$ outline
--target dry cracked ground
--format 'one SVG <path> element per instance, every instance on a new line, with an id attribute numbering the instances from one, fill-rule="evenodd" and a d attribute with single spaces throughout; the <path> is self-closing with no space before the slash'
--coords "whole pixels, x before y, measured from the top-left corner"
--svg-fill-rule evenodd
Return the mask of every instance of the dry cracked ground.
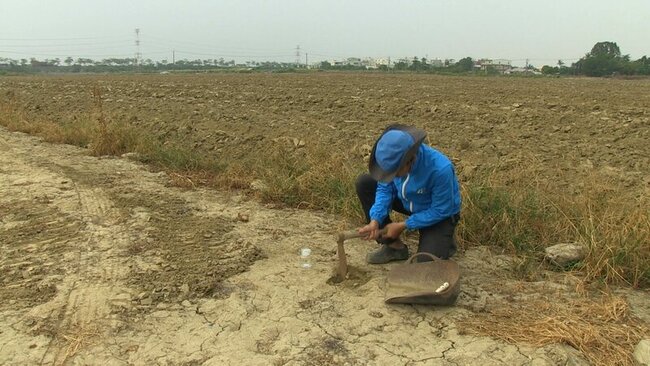
<path id="1" fill-rule="evenodd" d="M 469 365 L 579 365 L 587 363 L 577 351 L 565 345 L 550 345 L 542 348 L 504 343 L 487 337 L 468 335 L 458 326 L 458 320 L 481 312 L 485 307 L 519 300 L 526 291 L 513 291 L 507 296 L 500 290 L 521 285 L 507 276 L 508 257 L 491 254 L 485 247 L 471 248 L 457 258 L 463 272 L 463 289 L 456 307 L 390 306 L 383 303 L 385 275 L 391 266 L 369 267 L 363 263 L 364 253 L 374 245 L 354 239 L 346 244 L 355 277 L 338 285 L 326 284 L 335 266 L 334 219 L 324 214 L 268 207 L 234 194 L 199 189 L 187 191 L 170 186 L 168 177 L 127 159 L 90 157 L 84 149 L 44 143 L 35 137 L 0 130 L 0 365 L 56 364 L 155 365 Z M 571 281 L 529 282 L 525 287 L 537 292 L 570 291 Z M 298 253 L 301 246 L 313 248 L 313 268 L 306 270 L 299 266 Z M 649 298 L 644 295 L 637 302 L 643 306 Z"/>

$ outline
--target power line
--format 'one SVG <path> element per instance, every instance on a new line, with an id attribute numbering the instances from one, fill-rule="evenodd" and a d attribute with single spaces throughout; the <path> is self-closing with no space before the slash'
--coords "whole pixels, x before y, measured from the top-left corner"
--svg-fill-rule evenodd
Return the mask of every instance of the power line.
<path id="1" fill-rule="evenodd" d="M 195 47 L 212 50 L 220 49 L 233 50 L 240 50 L 248 52 L 254 51 L 265 52 L 270 52 L 277 51 L 277 49 L 261 48 L 257 48 L 253 49 L 245 47 L 219 47 L 214 44 L 205 43 L 186 40 L 175 40 L 167 39 L 159 37 L 148 35 L 144 37 L 149 43 L 152 39 L 154 42 L 152 43 L 162 43 L 169 46 L 188 46 Z"/>
<path id="2" fill-rule="evenodd" d="M 294 55 L 289 54 L 278 54 L 256 55 L 230 55 L 214 53 L 208 53 L 194 52 L 179 50 L 174 50 L 178 54 L 184 54 L 201 56 L 224 57 L 236 57 L 234 58 L 243 57 L 255 58 L 276 57 L 290 57 Z"/>
<path id="3" fill-rule="evenodd" d="M 147 45 L 153 45 L 160 48 L 176 49 L 179 48 L 192 49 L 191 52 L 209 54 L 222 53 L 232 55 L 235 57 L 245 57 L 252 54 L 259 56 L 265 56 L 274 53 L 281 53 L 283 50 L 273 49 L 264 50 L 258 49 L 232 48 L 228 47 L 195 47 L 190 44 L 177 45 L 170 43 L 154 41 L 147 41 Z M 144 38 L 148 40 L 148 37 Z"/>
<path id="4" fill-rule="evenodd" d="M 133 54 L 88 54 L 84 53 L 70 54 L 62 54 L 40 53 L 30 53 L 28 57 L 36 56 L 57 57 L 61 57 L 76 56 L 81 58 L 100 57 L 120 58 L 121 57 L 133 57 Z M 3 50 L 0 50 L 0 53 L 19 55 L 25 56 L 25 53 L 21 52 L 15 52 Z M 148 54 L 168 54 L 168 51 L 157 51 L 155 52 L 148 52 Z"/>
<path id="5" fill-rule="evenodd" d="M 115 52 L 123 52 L 126 46 L 113 46 L 109 47 L 90 48 L 76 49 L 48 49 L 46 46 L 33 52 L 40 53 L 86 53 L 96 51 L 106 51 L 115 50 Z M 15 49 L 12 47 L 7 47 L 1 44 L 0 47 L 7 50 L 12 53 L 29 54 L 33 54 L 31 50 L 25 50 Z"/>
<path id="6" fill-rule="evenodd" d="M 164 46 L 159 44 L 153 43 L 147 43 L 147 45 L 152 45 L 158 48 L 175 49 L 184 49 L 188 52 L 203 54 L 224 54 L 233 55 L 233 57 L 244 57 L 248 55 L 263 56 L 267 55 L 272 54 L 282 53 L 282 50 L 276 50 L 265 52 L 258 52 L 253 50 L 243 51 L 240 52 L 231 50 L 218 48 L 210 49 L 191 49 L 186 47 L 180 46 Z"/>
<path id="7" fill-rule="evenodd" d="M 49 48 L 70 47 L 83 46 L 106 45 L 112 45 L 110 44 L 119 45 L 127 45 L 128 39 L 123 41 L 104 42 L 82 43 L 78 43 L 56 44 L 3 44 L 2 47 L 23 48 Z"/>
<path id="8" fill-rule="evenodd" d="M 18 41 L 25 42 L 50 41 L 56 41 L 79 40 L 88 40 L 107 39 L 112 37 L 77 37 L 75 38 L 0 38 L 0 41 Z"/>
<path id="9" fill-rule="evenodd" d="M 5 50 L 0 50 L 1 53 L 17 55 L 24 55 L 29 57 L 34 56 L 61 57 L 75 56 L 92 57 L 133 57 L 133 54 L 91 54 L 83 52 L 69 50 L 57 50 L 53 53 L 47 52 L 38 52 L 34 53 L 30 52 L 28 56 L 25 52 L 21 52 L 17 50 L 3 49 Z M 291 54 L 276 54 L 254 55 L 232 54 L 210 53 L 186 51 L 182 50 L 172 50 L 172 56 L 174 57 L 179 54 L 202 56 L 237 58 L 261 58 L 284 57 L 286 58 L 294 56 Z M 164 51 L 147 51 L 147 54 L 155 55 L 164 54 L 169 54 L 169 49 Z M 61 52 L 69 52 L 67 53 L 59 53 Z"/>
<path id="10" fill-rule="evenodd" d="M 339 57 L 340 58 L 349 57 L 345 55 L 323 54 L 315 52 L 310 52 L 311 55 L 314 56 L 326 57 L 333 58 Z"/>
<path id="11" fill-rule="evenodd" d="M 106 37 L 69 37 L 67 38 L 0 38 L 0 48 L 7 50 L 1 52 L 9 54 L 31 56 L 43 56 L 66 57 L 70 55 L 82 55 L 90 57 L 121 57 L 123 54 L 91 54 L 87 51 L 118 49 L 123 45 L 125 51 L 129 49 L 128 42 L 133 42 L 133 38 L 129 39 Z M 187 47 L 185 51 L 177 51 L 182 54 L 218 57 L 259 59 L 264 58 L 284 58 L 295 57 L 296 64 L 301 64 L 301 53 L 305 53 L 305 62 L 308 62 L 307 50 L 303 49 L 298 44 L 293 55 L 288 54 L 281 50 L 276 49 L 217 46 L 206 42 L 197 42 L 189 40 L 173 40 L 147 35 L 141 37 L 138 27 L 135 31 L 135 57 L 137 63 L 141 63 L 142 59 L 141 39 L 145 40 L 146 45 L 145 50 L 153 49 L 149 54 L 160 54 L 172 52 L 172 59 L 175 59 L 175 49 Z M 572 62 L 580 59 L 573 57 L 537 58 L 517 58 L 509 59 L 505 57 L 499 57 L 514 62 L 556 62 L 560 59 L 564 62 Z M 322 57 L 329 58 L 345 58 L 350 55 L 322 53 L 312 50 L 308 53 L 314 58 Z M 76 47 L 83 47 L 83 50 L 75 50 Z M 86 46 L 106 46 L 104 47 L 88 47 Z M 30 51 L 37 50 L 36 54 Z"/>

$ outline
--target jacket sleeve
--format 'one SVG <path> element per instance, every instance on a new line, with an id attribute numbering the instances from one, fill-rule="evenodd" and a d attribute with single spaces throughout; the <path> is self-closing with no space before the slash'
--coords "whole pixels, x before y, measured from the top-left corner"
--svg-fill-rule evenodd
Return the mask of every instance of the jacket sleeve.
<path id="1" fill-rule="evenodd" d="M 455 214 L 454 209 L 454 187 L 455 175 L 451 164 L 437 172 L 433 178 L 433 182 L 431 192 L 431 205 L 428 209 L 412 214 L 405 222 L 407 229 L 414 230 L 433 225 Z"/>
<path id="2" fill-rule="evenodd" d="M 386 183 L 378 182 L 377 187 L 374 203 L 370 210 L 370 216 L 371 220 L 376 220 L 381 224 L 386 218 L 389 214 L 396 191 L 393 183 Z"/>

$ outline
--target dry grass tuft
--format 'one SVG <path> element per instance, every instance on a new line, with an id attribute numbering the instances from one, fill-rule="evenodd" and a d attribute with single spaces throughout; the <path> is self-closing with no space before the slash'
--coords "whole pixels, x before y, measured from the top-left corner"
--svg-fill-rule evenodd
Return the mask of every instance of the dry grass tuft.
<path id="1" fill-rule="evenodd" d="M 298 178 L 299 191 L 304 200 L 318 209 L 324 209 L 329 212 L 339 214 L 349 219 L 353 219 L 357 222 L 361 222 L 363 215 L 356 195 L 355 184 L 356 178 L 363 170 L 354 165 L 348 155 L 340 152 L 333 152 L 328 149 L 320 148 L 311 148 L 305 159 L 310 168 Z"/>
<path id="2" fill-rule="evenodd" d="M 264 188 L 257 190 L 256 195 L 265 202 L 279 202 L 292 207 L 322 210 L 340 215 L 347 219 L 353 219 L 360 223 L 362 218 L 360 207 L 357 201 L 354 184 L 356 176 L 363 170 L 346 154 L 332 151 L 322 146 L 310 146 L 296 149 L 277 143 L 266 149 L 265 154 L 243 162 L 235 162 L 230 165 L 227 171 L 227 179 L 218 180 L 222 186 L 249 187 L 252 181 L 259 180 Z"/>
<path id="3" fill-rule="evenodd" d="M 55 143 L 68 144 L 82 147 L 86 147 L 92 139 L 93 132 L 91 126 L 84 121 L 72 118 L 71 120 L 58 123 L 45 119 L 28 119 L 12 98 L 8 103 L 0 103 L 0 124 L 4 126 L 11 131 L 16 131 L 39 136 L 48 142 Z"/>
<path id="4" fill-rule="evenodd" d="M 620 284 L 637 288 L 650 287 L 650 210 L 650 197 L 633 190 L 613 190 L 603 176 L 596 173 L 583 183 L 584 187 L 578 190 L 573 187 L 557 187 L 551 177 L 544 176 L 536 164 L 532 163 L 527 166 L 520 166 L 504 175 L 497 170 L 476 177 L 462 187 L 463 201 L 462 219 L 459 226 L 461 246 L 484 245 L 500 248 L 521 257 L 521 265 L 515 269 L 520 278 L 527 278 L 540 269 L 545 248 L 554 244 L 570 242 L 584 245 L 587 249 L 587 257 L 582 261 L 567 266 L 564 270 L 577 270 L 582 272 L 585 279 L 610 284 Z"/>
<path id="5" fill-rule="evenodd" d="M 605 283 L 625 284 L 635 288 L 650 287 L 650 210 L 650 197 L 641 195 L 636 197 L 632 194 L 622 193 L 616 196 L 607 198 L 601 192 L 595 191 L 574 201 L 574 213 L 571 221 L 577 241 L 585 245 L 589 251 L 587 257 L 583 262 L 582 268 L 587 281 L 601 281 Z"/>
<path id="6" fill-rule="evenodd" d="M 111 156 L 119 156 L 125 153 L 134 152 L 139 152 L 150 141 L 145 138 L 146 134 L 131 127 L 120 123 L 111 122 L 104 112 L 102 96 L 102 90 L 98 87 L 94 87 L 92 93 L 94 109 L 94 122 L 89 123 L 93 128 L 92 140 L 89 146 L 93 155 L 98 156 L 110 155 Z"/>
<path id="7" fill-rule="evenodd" d="M 33 117 L 28 119 L 11 93 L 7 102 L 0 102 L 0 123 L 12 131 L 18 131 L 42 137 L 46 142 L 70 144 L 89 148 L 92 155 L 97 156 L 102 156 L 106 155 L 117 156 L 127 153 L 136 153 L 140 160 L 157 168 L 173 173 L 173 181 L 182 186 L 195 187 L 194 180 L 208 184 L 215 181 L 217 176 L 223 169 L 224 165 L 217 161 L 212 157 L 201 154 L 190 149 L 161 142 L 152 137 L 146 131 L 142 131 L 121 122 L 113 122 L 104 112 L 101 88 L 95 87 L 92 92 L 94 109 L 88 117 L 71 116 L 70 121 L 57 123 L 46 119 Z"/>
<path id="8" fill-rule="evenodd" d="M 640 320 L 631 316 L 626 302 L 620 297 L 609 296 L 604 299 L 594 300 L 583 298 L 576 300 L 557 301 L 551 302 L 539 300 L 522 303 L 512 303 L 507 306 L 501 306 L 462 320 L 460 325 L 466 333 L 491 336 L 515 344 L 526 343 L 536 347 L 552 344 L 567 344 L 578 350 L 594 365 L 635 365 L 632 356 L 635 345 L 642 339 L 648 336 L 649 328 Z"/>
<path id="9" fill-rule="evenodd" d="M 223 189 L 232 190 L 247 190 L 251 188 L 251 184 L 254 179 L 254 177 L 247 166 L 240 164 L 230 164 L 219 174 L 215 176 L 211 182 L 213 186 Z"/>
<path id="10" fill-rule="evenodd" d="M 58 354 L 54 363 L 56 365 L 65 365 L 68 359 L 72 358 L 82 348 L 88 346 L 93 345 L 95 341 L 101 334 L 97 327 L 86 324 L 63 334 L 60 337 L 64 345 L 61 349 L 62 349 L 63 354 Z"/>

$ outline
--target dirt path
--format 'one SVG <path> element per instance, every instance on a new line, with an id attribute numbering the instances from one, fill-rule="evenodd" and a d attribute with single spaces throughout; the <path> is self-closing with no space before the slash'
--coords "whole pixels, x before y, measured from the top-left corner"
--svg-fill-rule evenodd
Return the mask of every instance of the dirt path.
<path id="1" fill-rule="evenodd" d="M 364 254 L 374 246 L 355 240 L 346 245 L 358 279 L 335 286 L 325 284 L 335 265 L 335 245 L 330 217 L 297 210 L 274 210 L 233 195 L 203 190 L 183 191 L 169 186 L 167 177 L 128 160 L 89 157 L 84 150 L 68 146 L 46 144 L 31 136 L 0 131 L 0 365 L 50 364 L 167 365 L 187 364 L 226 365 L 358 365 L 465 365 L 546 365 L 585 364 L 577 352 L 568 346 L 548 346 L 540 349 L 506 344 L 488 338 L 463 335 L 455 321 L 478 312 L 500 299 L 493 286 L 518 286 L 506 277 L 509 258 L 490 254 L 485 248 L 470 249 L 458 258 L 463 271 L 463 290 L 456 307 L 388 306 L 383 303 L 383 281 L 390 266 L 369 267 L 363 263 Z M 299 267 L 298 252 L 302 246 L 313 248 L 313 268 L 306 270 Z M 540 282 L 525 285 L 535 290 L 567 290 L 569 284 Z"/>

